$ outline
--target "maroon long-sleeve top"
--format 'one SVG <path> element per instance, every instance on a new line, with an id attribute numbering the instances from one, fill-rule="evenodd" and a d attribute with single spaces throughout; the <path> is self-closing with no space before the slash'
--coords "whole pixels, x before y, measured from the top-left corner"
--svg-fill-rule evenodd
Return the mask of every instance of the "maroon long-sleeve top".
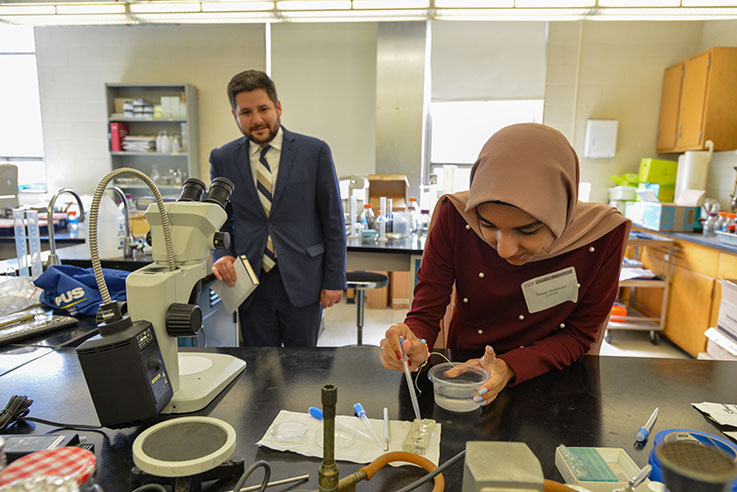
<path id="1" fill-rule="evenodd" d="M 499 356 L 514 370 L 516 376 L 512 384 L 517 384 L 554 369 L 560 369 L 573 363 L 587 351 L 596 337 L 598 330 L 610 311 L 617 292 L 626 223 L 587 245 L 555 257 L 515 267 L 499 256 L 495 250 L 475 234 L 448 200 L 442 207 L 436 222 L 428 237 L 414 293 L 414 300 L 405 322 L 419 338 L 424 338 L 432 348 L 455 281 L 459 301 L 448 329 L 448 347 L 458 349 L 483 349 L 485 345 L 491 345 Z M 579 291 L 577 303 L 567 301 L 539 312 L 530 313 L 524 298 L 521 285 L 530 279 L 571 267 L 575 268 Z"/>

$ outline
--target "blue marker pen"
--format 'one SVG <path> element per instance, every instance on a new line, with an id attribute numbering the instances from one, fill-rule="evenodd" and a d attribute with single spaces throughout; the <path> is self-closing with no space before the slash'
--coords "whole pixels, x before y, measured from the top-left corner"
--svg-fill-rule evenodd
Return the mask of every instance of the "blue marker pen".
<path id="1" fill-rule="evenodd" d="M 658 416 L 659 410 L 657 407 L 653 412 L 648 420 L 645 425 L 638 430 L 635 435 L 636 442 L 643 442 L 647 440 L 649 434 L 653 428 Z"/>

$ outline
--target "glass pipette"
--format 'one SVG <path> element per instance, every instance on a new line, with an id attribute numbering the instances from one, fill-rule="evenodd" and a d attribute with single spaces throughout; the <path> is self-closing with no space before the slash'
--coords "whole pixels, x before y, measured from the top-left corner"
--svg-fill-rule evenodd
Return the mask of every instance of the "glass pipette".
<path id="1" fill-rule="evenodd" d="M 356 415 L 361 419 L 364 424 L 369 430 L 375 440 L 383 450 L 388 450 L 385 446 L 384 442 L 379 436 L 375 429 L 371 424 L 368 418 L 365 410 L 360 403 L 355 403 L 353 407 Z"/>
<path id="2" fill-rule="evenodd" d="M 402 355 L 401 359 L 406 380 L 407 384 L 413 409 L 417 420 L 422 420 L 421 417 L 418 403 L 411 374 L 408 363 L 408 357 L 404 349 L 403 343 L 404 339 L 400 336 L 400 344 L 402 351 Z"/>

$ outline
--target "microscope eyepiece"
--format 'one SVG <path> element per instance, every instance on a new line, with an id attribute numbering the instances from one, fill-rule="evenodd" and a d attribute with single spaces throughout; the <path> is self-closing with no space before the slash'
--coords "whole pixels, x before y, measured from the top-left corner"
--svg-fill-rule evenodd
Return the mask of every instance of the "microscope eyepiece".
<path id="1" fill-rule="evenodd" d="M 231 195 L 234 189 L 234 184 L 226 178 L 222 177 L 216 177 L 212 182 L 211 186 L 204 200 L 205 202 L 218 203 L 224 210 L 228 203 Z"/>
<path id="2" fill-rule="evenodd" d="M 178 201 L 194 201 L 198 202 L 202 200 L 206 190 L 206 186 L 204 182 L 196 178 L 188 178 L 185 182 L 182 188 Z"/>

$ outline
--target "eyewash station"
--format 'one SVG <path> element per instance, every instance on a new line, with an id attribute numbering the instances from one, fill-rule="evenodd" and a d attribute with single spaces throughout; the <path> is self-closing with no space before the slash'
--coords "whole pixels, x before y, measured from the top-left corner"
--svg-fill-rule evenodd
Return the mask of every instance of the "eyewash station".
<path id="1" fill-rule="evenodd" d="M 97 254 L 97 207 L 108 182 L 124 173 L 141 179 L 159 197 L 155 184 L 141 172 L 123 168 L 104 177 L 95 194 L 90 217 L 92 262 L 103 299 L 97 319 L 98 334 L 75 348 L 63 347 L 0 374 L 0 400 L 22 392 L 31 401 L 4 432 L 7 452 L 15 435 L 74 435 L 94 453 L 94 466 L 85 490 L 123 491 L 162 490 L 224 491 L 239 490 L 268 490 L 463 491 L 663 491 L 665 482 L 672 492 L 735 490 L 737 447 L 729 437 L 729 422 L 709 420 L 705 416 L 731 406 L 695 408 L 692 404 L 706 402 L 734 403 L 735 364 L 715 361 L 586 356 L 570 367 L 506 389 L 489 405 L 482 408 L 471 398 L 490 375 L 480 368 L 462 370 L 459 377 L 448 377 L 448 370 L 479 353 L 454 350 L 440 350 L 419 373 L 386 371 L 377 360 L 378 347 L 354 346 L 331 348 L 180 348 L 176 337 L 195 334 L 202 323 L 197 303 L 202 279 L 211 271 L 211 251 L 230 240 L 218 230 L 228 217 L 224 209 L 234 188 L 226 179 L 215 180 L 209 189 L 195 178 L 186 182 L 178 202 L 151 204 L 145 215 L 152 226 L 153 262 L 127 278 L 128 309 L 108 297 Z"/>

